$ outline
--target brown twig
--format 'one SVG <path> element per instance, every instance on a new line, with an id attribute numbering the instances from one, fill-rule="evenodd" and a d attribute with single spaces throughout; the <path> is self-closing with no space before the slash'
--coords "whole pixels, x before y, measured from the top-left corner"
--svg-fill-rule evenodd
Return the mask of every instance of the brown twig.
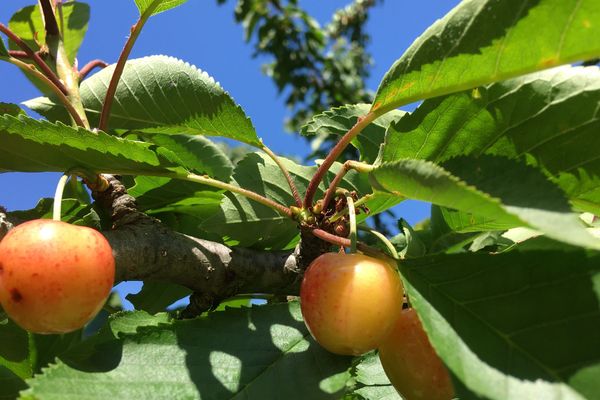
<path id="1" fill-rule="evenodd" d="M 312 234 L 316 237 L 329 243 L 347 248 L 351 248 L 351 240 L 347 238 L 338 236 L 330 233 L 318 228 L 312 230 Z M 371 255 L 381 258 L 386 255 L 377 249 L 369 246 L 363 243 L 358 242 L 357 245 L 358 250 Z"/>
<path id="2" fill-rule="evenodd" d="M 295 201 L 297 207 L 302 207 L 302 200 L 300 196 L 297 188 L 289 172 L 285 166 L 276 154 L 269 148 L 263 144 L 262 149 L 277 165 L 282 172 L 289 186 Z"/>
<path id="3" fill-rule="evenodd" d="M 64 85 L 44 60 L 35 52 L 19 37 L 6 26 L 0 22 L 0 32 L 4 33 L 7 37 L 23 50 L 30 59 L 39 67 L 41 71 L 65 96 L 69 93 Z"/>
<path id="4" fill-rule="evenodd" d="M 304 200 L 304 207 L 308 209 L 312 206 L 313 199 L 319 185 L 327 172 L 331 166 L 336 160 L 351 141 L 355 137 L 371 122 L 378 116 L 374 114 L 370 113 L 363 117 L 359 117 L 356 123 L 340 140 L 330 152 L 318 169 L 308 185 Z"/>
<path id="5" fill-rule="evenodd" d="M 59 88 L 54 85 L 52 81 L 42 73 L 36 69 L 34 65 L 26 63 L 18 59 L 14 58 L 9 58 L 8 61 L 22 69 L 30 72 L 37 78 L 48 86 L 52 90 L 59 100 L 65 107 L 75 122 L 77 126 L 86 127 L 83 121 L 67 97 Z"/>
<path id="6" fill-rule="evenodd" d="M 50 0 L 40 0 L 39 3 L 42 10 L 42 14 L 44 22 L 44 25 L 47 36 L 59 36 L 60 32 L 54 11 L 52 3 Z"/>
<path id="7" fill-rule="evenodd" d="M 330 184 L 324 195 L 321 205 L 323 211 L 326 211 L 329 204 L 335 195 L 337 187 L 338 187 L 342 180 L 349 170 L 353 169 L 357 170 L 361 172 L 367 172 L 373 168 L 368 164 L 363 163 L 351 160 L 349 160 L 344 163 L 342 167 Z"/>
<path id="8" fill-rule="evenodd" d="M 105 61 L 98 59 L 91 61 L 84 66 L 83 66 L 79 72 L 79 80 L 81 81 L 85 79 L 90 73 L 93 69 L 97 68 L 101 68 L 102 69 L 107 67 L 108 65 Z"/>
<path id="9" fill-rule="evenodd" d="M 31 59 L 25 51 L 17 50 L 9 50 L 8 53 L 10 57 L 21 59 Z"/>
<path id="10" fill-rule="evenodd" d="M 140 17 L 138 21 L 131 27 L 131 33 L 124 46 L 117 62 L 107 90 L 103 104 L 98 129 L 104 131 L 107 129 L 112 105 L 119 81 L 124 70 L 126 62 L 137 39 L 145 23 L 159 4 L 159 1 L 155 0 Z"/>

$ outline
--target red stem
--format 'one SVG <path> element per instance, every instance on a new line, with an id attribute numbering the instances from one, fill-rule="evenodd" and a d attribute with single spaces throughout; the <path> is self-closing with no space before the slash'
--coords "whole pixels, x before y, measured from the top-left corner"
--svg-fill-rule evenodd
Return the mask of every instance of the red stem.
<path id="1" fill-rule="evenodd" d="M 29 59 L 29 58 L 28 54 L 24 51 L 16 50 L 9 50 L 8 52 L 9 56 L 14 58 L 21 59 Z"/>
<path id="2" fill-rule="evenodd" d="M 322 205 L 322 211 L 326 211 L 329 204 L 335 195 L 336 189 L 346 174 L 351 168 L 350 163 L 353 161 L 346 161 L 343 166 L 332 181 L 327 189 L 323 198 Z"/>
<path id="3" fill-rule="evenodd" d="M 107 67 L 108 65 L 105 61 L 98 59 L 91 61 L 84 66 L 83 66 L 79 72 L 79 79 L 80 81 L 85 79 L 90 73 L 93 69 L 97 68 L 101 68 L 102 69 Z"/>
<path id="4" fill-rule="evenodd" d="M 125 64 L 138 37 L 145 23 L 159 4 L 159 1 L 155 0 L 140 17 L 138 21 L 131 27 L 131 33 L 124 46 L 117 62 L 109 84 L 103 104 L 98 129 L 105 131 L 107 128 L 112 105 L 119 81 L 124 70 Z"/>
<path id="5" fill-rule="evenodd" d="M 6 26 L 0 22 L 0 32 L 4 33 L 5 35 L 25 52 L 28 57 L 32 59 L 35 64 L 39 67 L 42 72 L 63 94 L 68 95 L 68 92 L 66 88 L 51 68 L 43 61 L 39 55 L 35 52 L 19 37 Z"/>
<path id="6" fill-rule="evenodd" d="M 321 229 L 316 228 L 312 230 L 312 234 L 316 237 L 329 243 L 347 248 L 351 247 L 351 240 L 347 238 L 342 237 L 332 234 Z M 377 249 L 369 246 L 362 243 L 357 243 L 357 248 L 362 252 L 377 256 L 381 258 L 383 253 Z"/>
<path id="7" fill-rule="evenodd" d="M 327 156 L 323 162 L 319 167 L 308 185 L 304 200 L 304 207 L 308 209 L 312 206 L 313 199 L 319 185 L 327 172 L 331 166 L 341 154 L 351 141 L 355 137 L 371 122 L 377 117 L 374 113 L 369 113 L 363 117 L 359 117 L 356 123 L 340 140 Z"/>

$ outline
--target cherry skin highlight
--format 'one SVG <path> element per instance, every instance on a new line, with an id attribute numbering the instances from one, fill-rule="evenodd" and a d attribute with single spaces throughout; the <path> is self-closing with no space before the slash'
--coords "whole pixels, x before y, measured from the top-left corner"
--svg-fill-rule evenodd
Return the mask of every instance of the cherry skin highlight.
<path id="1" fill-rule="evenodd" d="M 47 334 L 69 332 L 81 328 L 99 312 L 107 298 L 114 283 L 115 265 L 111 247 L 102 234 L 93 229 L 51 220 L 32 220 L 19 225 L 10 231 L 0 243 L 0 303 L 10 318 L 23 328 L 31 332 Z"/>
<path id="2" fill-rule="evenodd" d="M 305 272 L 300 293 L 302 314 L 309 330 L 317 342 L 330 352 L 345 355 L 359 355 L 376 348 L 385 337 L 400 313 L 403 296 L 403 287 L 397 270 L 386 261 L 359 254 L 346 254 L 326 253 L 314 260 Z"/>
<path id="3" fill-rule="evenodd" d="M 431 345 L 428 338 L 414 309 L 407 309 L 402 312 L 390 333 L 380 345 L 379 350 L 379 356 L 383 367 L 392 384 L 404 399 L 411 400 L 449 400 L 454 398 L 454 391 L 448 371 Z"/>

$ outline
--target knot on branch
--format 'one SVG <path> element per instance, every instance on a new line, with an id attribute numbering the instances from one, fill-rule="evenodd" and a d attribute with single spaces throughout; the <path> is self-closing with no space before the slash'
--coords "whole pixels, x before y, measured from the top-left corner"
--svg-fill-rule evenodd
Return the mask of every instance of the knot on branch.
<path id="1" fill-rule="evenodd" d="M 194 292 L 190 297 L 188 306 L 180 312 L 180 318 L 185 319 L 189 319 L 194 318 L 200 315 L 205 312 L 216 309 L 220 302 L 226 298 L 226 297 L 215 298 L 217 297 L 215 296 L 204 293 Z"/>
<path id="2" fill-rule="evenodd" d="M 0 241 L 8 232 L 8 231 L 21 222 L 14 219 L 10 218 L 9 217 L 7 211 L 4 207 L 0 206 Z"/>
<path id="3" fill-rule="evenodd" d="M 138 211 L 137 206 L 136 199 L 127 193 L 127 189 L 119 179 L 119 177 L 107 174 L 102 176 L 108 181 L 108 188 L 101 191 L 92 190 L 92 195 L 95 200 L 102 208 L 108 212 L 113 223 L 113 228 L 134 223 L 138 223 L 142 220 L 147 220 L 152 222 L 156 222 L 154 219 Z"/>

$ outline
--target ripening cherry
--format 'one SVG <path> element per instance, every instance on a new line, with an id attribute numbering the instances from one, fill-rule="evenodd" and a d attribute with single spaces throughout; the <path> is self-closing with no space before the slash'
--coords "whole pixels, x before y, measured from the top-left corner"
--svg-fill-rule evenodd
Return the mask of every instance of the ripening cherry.
<path id="1" fill-rule="evenodd" d="M 99 312 L 108 296 L 114 283 L 115 265 L 111 247 L 103 235 L 93 229 L 52 220 L 32 220 L 17 226 L 8 233 L 0 243 L 0 303 L 10 318 L 23 328 L 32 332 L 45 334 L 70 332 L 81 328 Z"/>
<path id="2" fill-rule="evenodd" d="M 414 309 L 408 309 L 403 311 L 389 334 L 382 342 L 379 347 L 379 356 L 383 367 L 392 384 L 405 400 L 448 400 L 454 398 L 454 391 L 448 371 L 431 345 L 428 338 Z"/>
<path id="3" fill-rule="evenodd" d="M 314 260 L 305 272 L 300 293 L 302 314 L 309 330 L 318 343 L 332 353 L 347 355 L 359 355 L 376 348 L 386 335 L 400 314 L 403 297 L 403 289 L 397 269 L 386 261 L 359 254 L 346 254 L 326 253 Z"/>

